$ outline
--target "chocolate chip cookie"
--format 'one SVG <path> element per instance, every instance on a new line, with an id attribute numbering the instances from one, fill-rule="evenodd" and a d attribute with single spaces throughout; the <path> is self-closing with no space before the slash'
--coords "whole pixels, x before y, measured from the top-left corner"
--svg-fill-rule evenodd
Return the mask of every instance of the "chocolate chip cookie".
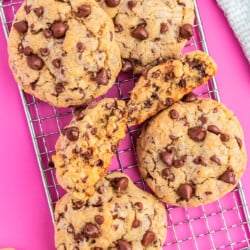
<path id="1" fill-rule="evenodd" d="M 8 46 L 9 54 L 9 63 L 16 80 L 24 91 L 52 105 L 59 107 L 65 107 L 82 104 L 105 93 L 113 85 L 121 67 L 120 51 L 118 46 L 114 39 L 114 27 L 112 21 L 108 15 L 98 5 L 94 0 L 63 1 L 49 0 L 40 1 L 38 0 L 26 0 L 18 11 L 16 16 L 10 33 Z"/>
<path id="2" fill-rule="evenodd" d="M 130 72 L 139 73 L 146 67 L 151 67 L 170 57 L 175 57 L 179 55 L 187 40 L 193 36 L 194 30 L 193 26 L 194 18 L 194 5 L 192 0 L 138 0 L 96 0 L 100 5 L 110 16 L 113 20 L 115 27 L 116 36 L 115 37 L 120 47 L 121 53 L 123 60 L 122 70 L 125 72 Z"/>
<path id="3" fill-rule="evenodd" d="M 112 158 L 115 153 L 121 139 L 125 138 L 127 115 L 125 102 L 121 100 L 111 99 L 104 99 L 97 103 L 91 103 L 86 110 L 77 109 L 75 115 L 70 123 L 62 132 L 56 144 L 56 155 L 53 156 L 53 162 L 56 168 L 56 173 L 59 184 L 73 195 L 76 199 L 84 199 L 92 195 L 94 191 L 94 186 L 99 179 L 106 173 Z"/>
<path id="4" fill-rule="evenodd" d="M 137 250 L 149 249 L 160 250 L 164 242 L 166 235 L 166 212 L 163 205 L 153 196 L 136 187 L 127 175 L 116 172 L 108 175 L 101 179 L 95 187 L 95 192 L 92 197 L 84 201 L 73 199 L 71 195 L 67 194 L 57 203 L 55 211 L 55 243 L 58 250 L 70 250 L 74 249 L 81 250 L 87 249 L 100 250 L 102 249 Z"/>
<path id="5" fill-rule="evenodd" d="M 237 119 L 232 112 L 228 110 L 225 106 L 211 99 L 197 99 L 194 94 L 184 97 L 183 102 L 179 102 L 167 109 L 163 111 L 145 125 L 139 138 L 137 144 L 137 151 L 140 171 L 147 183 L 159 198 L 169 204 L 181 206 L 198 206 L 215 201 L 229 192 L 236 186 L 244 171 L 246 166 L 246 153 L 244 145 L 242 129 Z"/>
<path id="6" fill-rule="evenodd" d="M 213 59 L 203 52 L 199 51 L 194 51 L 185 55 L 178 59 L 172 59 L 160 65 L 156 66 L 145 72 L 143 76 L 141 76 L 134 89 L 132 90 L 128 104 L 128 123 L 130 126 L 139 124 L 157 113 L 161 110 L 171 105 L 182 98 L 183 96 L 207 81 L 216 73 L 217 67 Z"/>

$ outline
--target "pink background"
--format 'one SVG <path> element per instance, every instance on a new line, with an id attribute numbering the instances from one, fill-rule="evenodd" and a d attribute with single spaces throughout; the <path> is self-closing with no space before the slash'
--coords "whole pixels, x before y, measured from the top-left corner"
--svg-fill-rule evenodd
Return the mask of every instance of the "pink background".
<path id="1" fill-rule="evenodd" d="M 6 44 L 2 28 L 0 28 L 0 53 L 1 57 L 0 64 L 0 114 L 1 118 L 0 127 L 0 153 L 1 151 L 0 178 L 0 248 L 7 247 L 14 247 L 19 250 L 54 250 L 53 233 L 53 227 L 35 155 L 27 124 L 18 90 L 8 67 L 7 61 Z M 241 123 L 245 132 L 246 144 L 248 155 L 250 155 L 250 129 L 249 125 L 250 93 L 250 67 L 244 55 L 238 42 L 230 28 L 222 12 L 217 6 L 214 0 L 198 0 L 200 12 L 204 27 L 210 53 L 218 64 L 218 72 L 216 76 L 219 91 L 222 102 L 235 112 Z M 247 176 L 250 176 L 250 170 L 248 167 L 242 181 L 244 189 L 249 203 L 250 199 L 250 185 Z"/>

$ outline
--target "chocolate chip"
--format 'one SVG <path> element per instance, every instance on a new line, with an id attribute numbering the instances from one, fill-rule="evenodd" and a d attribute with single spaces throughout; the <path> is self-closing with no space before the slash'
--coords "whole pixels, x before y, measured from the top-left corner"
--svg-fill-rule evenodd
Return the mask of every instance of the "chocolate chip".
<path id="1" fill-rule="evenodd" d="M 134 228 L 138 228 L 141 224 L 140 220 L 139 220 L 135 218 L 132 224 L 133 229 Z"/>
<path id="2" fill-rule="evenodd" d="M 116 20 L 114 24 L 115 26 L 115 32 L 119 33 L 119 32 L 123 31 L 123 28 L 121 24 L 117 23 L 117 22 Z"/>
<path id="3" fill-rule="evenodd" d="M 220 129 L 215 125 L 209 125 L 207 128 L 208 131 L 217 135 L 220 133 Z"/>
<path id="4" fill-rule="evenodd" d="M 74 246 L 73 250 L 80 250 L 78 246 Z"/>
<path id="5" fill-rule="evenodd" d="M 206 191 L 205 194 L 207 195 L 211 195 L 213 193 L 210 191 Z"/>
<path id="6" fill-rule="evenodd" d="M 235 136 L 235 138 L 240 149 L 242 148 L 242 144 L 243 144 L 241 139 L 239 137 Z"/>
<path id="7" fill-rule="evenodd" d="M 86 223 L 86 224 L 83 229 L 84 236 L 88 237 L 89 238 L 95 238 L 99 237 L 100 233 L 98 228 L 95 224 L 91 223 Z"/>
<path id="8" fill-rule="evenodd" d="M 24 49 L 22 44 L 20 42 L 18 45 L 18 51 L 19 53 L 23 53 L 23 49 Z"/>
<path id="9" fill-rule="evenodd" d="M 235 185 L 237 183 L 236 178 L 236 177 L 233 170 L 229 169 L 225 171 L 219 178 L 219 180 L 221 180 L 227 183 Z"/>
<path id="10" fill-rule="evenodd" d="M 166 33 L 168 30 L 168 25 L 165 23 L 161 23 L 160 32 L 162 34 Z"/>
<path id="11" fill-rule="evenodd" d="M 222 142 L 228 142 L 230 138 L 228 134 L 221 133 L 220 138 Z"/>
<path id="12" fill-rule="evenodd" d="M 174 102 L 173 98 L 167 97 L 165 101 L 165 106 L 167 107 L 171 106 Z"/>
<path id="13" fill-rule="evenodd" d="M 43 32 L 43 34 L 45 38 L 49 38 L 52 37 L 52 31 L 48 29 L 44 29 Z"/>
<path id="14" fill-rule="evenodd" d="M 36 8 L 33 10 L 37 17 L 39 17 L 43 15 L 44 9 L 42 6 L 37 8 Z"/>
<path id="15" fill-rule="evenodd" d="M 96 215 L 95 218 L 95 222 L 99 225 L 103 224 L 104 220 L 104 217 L 100 215 Z"/>
<path id="16" fill-rule="evenodd" d="M 135 204 L 135 208 L 136 207 L 138 211 L 142 211 L 143 209 L 143 204 L 140 202 L 136 202 Z"/>
<path id="17" fill-rule="evenodd" d="M 139 24 L 131 33 L 131 35 L 135 38 L 140 40 L 144 40 L 148 38 L 148 33 L 146 29 L 145 28 L 145 24 Z"/>
<path id="18" fill-rule="evenodd" d="M 116 177 L 118 178 L 114 178 L 111 182 L 111 185 L 119 192 L 121 191 L 125 191 L 126 190 L 128 186 L 128 182 L 129 182 L 127 177 Z"/>
<path id="19" fill-rule="evenodd" d="M 200 142 L 205 140 L 206 134 L 206 129 L 201 126 L 196 126 L 198 127 L 189 128 L 188 131 L 188 135 L 190 138 L 191 139 L 197 142 Z"/>
<path id="20" fill-rule="evenodd" d="M 55 90 L 57 94 L 63 93 L 65 90 L 65 89 L 62 83 L 57 83 L 55 87 Z"/>
<path id="21" fill-rule="evenodd" d="M 132 12 L 132 10 L 136 5 L 136 0 L 130 0 L 132 1 L 128 1 L 128 7 Z"/>
<path id="22" fill-rule="evenodd" d="M 64 129 L 64 132 L 68 140 L 72 141 L 76 141 L 78 139 L 79 135 L 79 128 L 77 127 L 68 127 Z"/>
<path id="23" fill-rule="evenodd" d="M 61 64 L 61 61 L 58 57 L 57 59 L 52 60 L 52 65 L 56 68 L 60 68 Z"/>
<path id="24" fill-rule="evenodd" d="M 27 15 L 28 14 L 29 14 L 31 10 L 31 5 L 26 5 L 25 4 L 24 9 Z"/>
<path id="25" fill-rule="evenodd" d="M 141 73 L 142 76 L 146 79 L 147 79 L 147 75 L 150 68 L 144 68 Z"/>
<path id="26" fill-rule="evenodd" d="M 68 28 L 68 26 L 64 23 L 61 21 L 58 21 L 54 22 L 51 26 L 52 36 L 55 38 L 60 39 L 58 38 L 63 38 L 65 35 Z"/>
<path id="27" fill-rule="evenodd" d="M 148 231 L 143 235 L 142 244 L 145 248 L 146 247 L 148 246 L 154 241 L 155 237 L 155 233 L 151 231 Z"/>
<path id="28" fill-rule="evenodd" d="M 104 163 L 103 160 L 99 159 L 98 160 L 96 164 L 96 166 L 101 167 L 105 164 Z"/>
<path id="29" fill-rule="evenodd" d="M 75 233 L 74 232 L 74 228 L 72 224 L 69 224 L 67 228 L 67 232 L 71 234 Z"/>
<path id="30" fill-rule="evenodd" d="M 115 7 L 119 5 L 120 1 L 121 0 L 105 0 L 106 5 L 109 7 Z"/>
<path id="31" fill-rule="evenodd" d="M 196 157 L 193 161 L 194 163 L 200 165 L 207 166 L 207 164 L 205 162 L 203 157 L 201 156 Z"/>
<path id="32" fill-rule="evenodd" d="M 27 63 L 30 68 L 34 70 L 39 70 L 43 68 L 44 64 L 43 60 L 38 56 L 34 54 L 33 54 L 29 56 L 27 56 Z"/>
<path id="33" fill-rule="evenodd" d="M 103 248 L 99 247 L 94 247 L 94 250 L 103 250 Z"/>
<path id="34" fill-rule="evenodd" d="M 78 42 L 76 45 L 77 52 L 82 53 L 86 48 L 86 47 L 82 42 Z"/>
<path id="35" fill-rule="evenodd" d="M 181 88 L 185 88 L 186 86 L 186 80 L 182 79 L 181 79 L 178 84 Z"/>
<path id="36" fill-rule="evenodd" d="M 174 72 L 171 71 L 165 74 L 165 81 L 167 81 L 171 80 L 175 77 Z"/>
<path id="37" fill-rule="evenodd" d="M 13 24 L 13 26 L 16 30 L 17 32 L 21 34 L 26 33 L 28 29 L 28 25 L 27 21 L 23 20 L 25 21 L 20 21 Z"/>
<path id="38" fill-rule="evenodd" d="M 81 233 L 76 234 L 74 236 L 74 240 L 79 243 L 82 241 L 84 241 L 84 235 Z"/>
<path id="39" fill-rule="evenodd" d="M 189 40 L 193 35 L 194 33 L 194 29 L 192 25 L 190 24 L 185 24 L 183 25 L 182 25 L 180 29 L 180 33 L 181 37 Z"/>
<path id="40" fill-rule="evenodd" d="M 200 116 L 198 120 L 201 121 L 202 126 L 203 125 L 207 123 L 207 118 L 205 116 L 201 116 L 201 118 Z"/>
<path id="41" fill-rule="evenodd" d="M 178 189 L 177 192 L 178 195 L 183 199 L 187 201 L 189 201 L 192 196 L 194 191 L 193 188 L 190 184 L 184 183 L 186 184 L 181 184 Z"/>
<path id="42" fill-rule="evenodd" d="M 219 158 L 215 155 L 214 155 L 210 157 L 210 160 L 218 164 L 219 165 L 221 165 L 221 162 Z"/>
<path id="43" fill-rule="evenodd" d="M 95 78 L 95 80 L 98 84 L 103 85 L 107 85 L 109 81 L 109 77 L 108 70 L 107 70 L 104 68 L 102 68 L 97 74 Z"/>
<path id="44" fill-rule="evenodd" d="M 173 161 L 173 166 L 176 168 L 180 168 L 184 165 L 185 161 L 182 159 L 177 159 Z"/>
<path id="45" fill-rule="evenodd" d="M 171 109 L 173 110 L 170 110 L 169 115 L 170 113 L 170 118 L 173 119 L 178 119 L 179 115 L 179 114 L 175 109 Z"/>
<path id="46" fill-rule="evenodd" d="M 170 168 L 166 168 L 162 170 L 162 175 L 168 177 L 169 176 L 171 172 L 170 173 Z"/>
<path id="47" fill-rule="evenodd" d="M 192 92 L 191 92 L 187 94 L 182 98 L 183 103 L 184 102 L 193 102 L 197 100 L 198 98 L 196 94 Z"/>
<path id="48" fill-rule="evenodd" d="M 168 166 L 172 166 L 175 154 L 174 150 L 172 147 L 171 149 L 167 149 L 167 150 L 161 153 L 160 152 L 160 157 L 163 162 Z"/>
<path id="49" fill-rule="evenodd" d="M 40 50 L 39 50 L 42 56 L 48 56 L 50 54 L 50 50 L 47 48 L 40 48 Z"/>
<path id="50" fill-rule="evenodd" d="M 151 76 L 153 77 L 151 78 L 158 78 L 160 76 L 160 72 L 158 71 L 154 71 L 156 72 L 153 72 Z"/>
<path id="51" fill-rule="evenodd" d="M 76 200 L 78 201 L 72 201 L 72 206 L 73 210 L 77 210 L 82 208 L 84 205 L 84 201 Z"/>
<path id="52" fill-rule="evenodd" d="M 175 180 L 175 176 L 172 172 L 168 177 L 168 179 L 171 183 L 172 182 Z"/>
<path id="53" fill-rule="evenodd" d="M 77 10 L 77 12 L 75 12 L 75 15 L 79 18 L 86 17 L 90 15 L 91 11 L 91 6 L 86 4 L 79 6 Z"/>
<path id="54" fill-rule="evenodd" d="M 117 241 L 118 249 L 119 250 L 132 250 L 132 246 L 131 243 L 128 242 L 124 240 L 119 240 Z"/>
<path id="55" fill-rule="evenodd" d="M 23 51 L 24 55 L 26 56 L 30 56 L 33 52 L 33 50 L 28 46 L 24 48 Z"/>
<path id="56" fill-rule="evenodd" d="M 121 71 L 124 72 L 133 72 L 133 70 L 134 68 L 132 63 L 128 60 L 123 59 L 122 62 L 122 67 Z"/>

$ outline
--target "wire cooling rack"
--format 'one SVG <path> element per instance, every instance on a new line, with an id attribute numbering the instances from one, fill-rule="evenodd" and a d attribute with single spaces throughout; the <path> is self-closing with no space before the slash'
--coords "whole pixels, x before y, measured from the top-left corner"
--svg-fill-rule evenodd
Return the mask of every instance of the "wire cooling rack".
<path id="1" fill-rule="evenodd" d="M 218 201 L 208 205 L 197 208 L 186 209 L 165 205 L 168 212 L 168 235 L 163 249 L 250 249 L 250 217 L 241 183 L 230 193 Z M 20 89 L 20 93 L 27 119 L 36 154 L 51 215 L 53 220 L 53 211 L 56 201 L 62 196 L 64 192 L 58 184 L 55 177 L 55 170 L 50 160 L 52 155 L 55 153 L 54 148 L 55 144 L 60 132 L 63 128 L 71 119 L 74 111 L 72 108 L 64 109 L 59 109 L 48 105 L 23 92 Z M 135 154 L 135 141 L 139 127 L 132 127 L 128 129 L 126 137 L 123 141 L 113 159 L 110 171 L 116 170 L 124 172 L 130 176 L 137 186 L 147 189 L 138 172 Z M 125 100 L 129 100 L 129 92 L 134 86 L 136 78 L 132 75 L 119 74 L 117 81 L 105 97 L 117 97 Z M 22 2 L 18 0 L 0 0 L 0 14 L 5 34 L 7 40 L 10 27 L 16 12 Z M 183 51 L 183 53 L 197 49 L 200 49 L 208 53 L 208 49 L 206 43 L 202 25 L 196 2 L 195 3 L 196 18 L 195 25 L 195 35 L 187 44 Z M 212 98 L 220 101 L 215 79 L 213 79 L 195 92 L 199 95 Z"/>

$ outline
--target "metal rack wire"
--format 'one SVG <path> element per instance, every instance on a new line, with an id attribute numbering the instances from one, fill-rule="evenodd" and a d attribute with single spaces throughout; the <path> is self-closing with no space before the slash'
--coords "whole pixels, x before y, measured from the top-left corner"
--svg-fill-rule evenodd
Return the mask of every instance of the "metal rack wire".
<path id="1" fill-rule="evenodd" d="M 186 209 L 165 205 L 168 212 L 168 235 L 163 249 L 250 249 L 250 216 L 241 183 L 240 182 L 236 189 L 226 196 L 218 201 L 208 205 L 197 208 Z M 54 206 L 57 200 L 61 197 L 64 192 L 57 183 L 55 176 L 55 170 L 50 163 L 51 156 L 54 154 L 54 146 L 60 132 L 63 128 L 71 119 L 73 112 L 73 108 L 63 109 L 59 109 L 46 104 L 25 93 L 20 88 L 20 93 L 32 139 L 47 199 L 52 219 Z M 126 137 L 120 146 L 113 160 L 110 171 L 118 170 L 126 173 L 131 176 L 136 185 L 146 190 L 148 189 L 138 173 L 135 152 L 135 143 L 138 127 L 128 128 Z M 129 92 L 133 87 L 136 81 L 136 77 L 129 75 L 120 75 L 112 88 L 105 96 L 108 97 L 116 97 L 126 100 L 129 98 Z M 24 1 L 16 0 L 0 0 L 0 14 L 5 34 L 7 40 L 10 27 L 16 12 L 20 5 Z M 187 44 L 183 51 L 183 53 L 196 49 L 200 49 L 208 53 L 204 32 L 196 1 L 195 2 L 196 19 L 195 30 L 195 35 Z M 197 90 L 198 95 L 209 97 L 220 101 L 220 99 L 215 79 L 213 78 L 210 82 Z"/>

